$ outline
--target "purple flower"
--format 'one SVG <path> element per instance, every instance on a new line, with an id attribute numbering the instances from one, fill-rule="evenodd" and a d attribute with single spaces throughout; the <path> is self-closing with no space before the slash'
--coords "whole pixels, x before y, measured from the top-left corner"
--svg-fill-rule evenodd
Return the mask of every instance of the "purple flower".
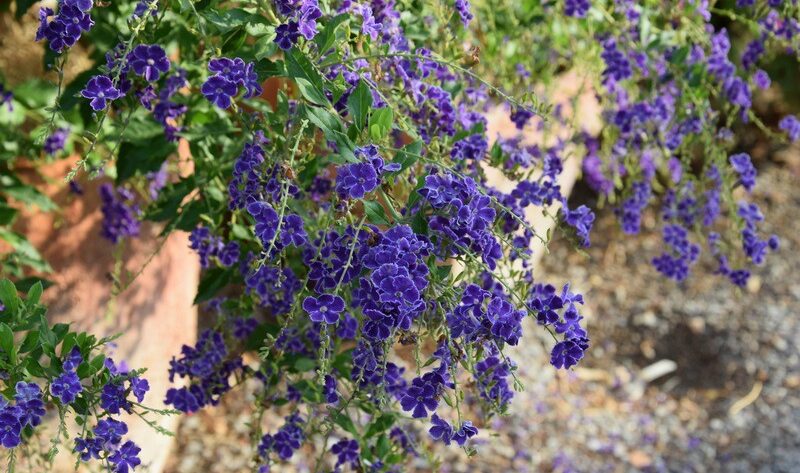
<path id="1" fill-rule="evenodd" d="M 297 22 L 293 21 L 289 21 L 285 24 L 279 25 L 276 29 L 276 36 L 274 41 L 282 50 L 289 50 L 296 43 L 300 36 L 299 26 Z"/>
<path id="2" fill-rule="evenodd" d="M 729 160 L 730 163 L 739 176 L 739 181 L 748 192 L 751 192 L 755 185 L 757 172 L 751 161 L 750 156 L 746 153 L 741 153 L 730 156 Z"/>
<path id="3" fill-rule="evenodd" d="M 763 69 L 757 69 L 753 75 L 753 81 L 755 85 L 761 89 L 769 89 L 771 82 L 769 75 Z"/>
<path id="4" fill-rule="evenodd" d="M 441 441 L 446 445 L 450 445 L 454 434 L 452 426 L 446 421 L 442 419 L 435 413 L 431 417 L 432 426 L 429 430 L 429 434 L 433 439 Z"/>
<path id="5" fill-rule="evenodd" d="M 339 401 L 339 396 L 336 390 L 337 386 L 336 378 L 329 374 L 324 377 L 323 395 L 324 394 L 326 402 L 330 404 L 334 404 Z"/>
<path id="6" fill-rule="evenodd" d="M 134 377 L 129 380 L 129 384 L 132 394 L 136 397 L 137 401 L 141 403 L 144 399 L 145 395 L 150 388 L 149 383 L 146 379 L 138 377 Z"/>
<path id="7" fill-rule="evenodd" d="M 336 323 L 339 319 L 339 314 L 344 310 L 345 304 L 343 299 L 339 296 L 328 294 L 323 294 L 318 297 L 310 296 L 306 297 L 303 302 L 302 307 L 309 315 L 311 320 L 315 322 L 324 322 L 330 324 Z"/>
<path id="8" fill-rule="evenodd" d="M 129 64 L 137 74 L 144 77 L 149 82 L 153 82 L 158 80 L 160 76 L 168 71 L 170 67 L 170 62 L 166 55 L 166 53 L 162 47 L 158 45 L 154 45 L 138 44 L 129 54 L 127 58 Z"/>
<path id="9" fill-rule="evenodd" d="M 91 78 L 87 83 L 85 87 L 81 92 L 82 97 L 91 99 L 90 104 L 93 110 L 98 111 L 105 109 L 107 105 L 107 101 L 113 101 L 122 96 L 122 94 L 113 84 L 110 78 L 104 75 L 98 75 Z"/>
<path id="10" fill-rule="evenodd" d="M 585 16 L 591 6 L 589 0 L 565 0 L 564 11 L 565 15 L 573 17 L 577 17 L 581 18 Z"/>
<path id="11" fill-rule="evenodd" d="M 317 25 L 316 20 L 320 18 L 322 14 L 318 6 L 317 0 L 305 0 L 299 12 L 298 31 L 308 40 L 313 39 L 317 33 Z"/>
<path id="12" fill-rule="evenodd" d="M 373 165 L 369 163 L 358 163 L 345 165 L 338 168 L 336 180 L 336 190 L 341 196 L 356 199 L 363 198 L 366 194 L 376 189 L 378 185 L 378 177 Z"/>
<path id="13" fill-rule="evenodd" d="M 792 115 L 787 115 L 780 120 L 779 124 L 779 128 L 787 133 L 790 140 L 794 142 L 800 139 L 800 120 L 798 120 L 796 116 Z"/>
<path id="14" fill-rule="evenodd" d="M 134 470 L 136 466 L 140 465 L 141 461 L 138 457 L 141 448 L 131 441 L 126 441 L 118 450 L 108 457 L 108 461 L 115 466 L 114 471 L 116 473 L 127 473 L 131 470 Z"/>
<path id="15" fill-rule="evenodd" d="M 20 434 L 23 427 L 19 419 L 12 410 L 7 407 L 0 410 L 0 444 L 9 449 L 16 447 L 20 444 Z"/>
<path id="16" fill-rule="evenodd" d="M 126 398 L 126 389 L 120 384 L 116 384 L 112 382 L 109 382 L 103 386 L 100 398 L 100 406 L 108 412 L 112 414 L 119 414 L 121 410 L 130 411 L 130 403 Z"/>
<path id="17" fill-rule="evenodd" d="M 362 22 L 361 33 L 369 36 L 373 41 L 377 40 L 382 28 L 382 24 L 377 22 L 374 17 L 372 8 L 368 5 L 361 5 L 358 11 L 362 18 Z"/>
<path id="18" fill-rule="evenodd" d="M 69 135 L 69 128 L 59 128 L 54 131 L 51 135 L 47 137 L 43 145 L 43 150 L 49 155 L 53 155 L 64 148 L 66 140 Z"/>
<path id="19" fill-rule="evenodd" d="M 337 456 L 337 461 L 336 466 L 338 467 L 342 465 L 349 464 L 354 468 L 357 468 L 359 461 L 359 446 L 357 441 L 352 439 L 349 440 L 343 439 L 335 443 L 331 448 L 331 452 Z"/>
<path id="20" fill-rule="evenodd" d="M 140 223 L 138 219 L 138 206 L 131 203 L 133 196 L 131 192 L 123 188 L 118 189 L 116 194 L 111 184 L 105 183 L 99 189 L 102 204 L 101 208 L 103 216 L 101 235 L 113 243 L 116 244 L 124 238 L 139 235 Z"/>
<path id="21" fill-rule="evenodd" d="M 220 76 L 216 75 L 208 78 L 201 87 L 201 91 L 206 98 L 208 100 L 218 107 L 224 109 L 231 107 L 231 98 L 237 95 L 238 91 L 236 83 Z"/>
<path id="22" fill-rule="evenodd" d="M 464 27 L 468 27 L 469 23 L 473 19 L 473 15 L 470 10 L 471 8 L 470 4 L 468 0 L 455 0 L 455 8 L 459 15 Z"/>
<path id="23" fill-rule="evenodd" d="M 277 213 L 268 203 L 256 201 L 247 205 L 247 210 L 253 217 L 255 221 L 255 234 L 261 240 L 262 244 L 266 245 L 270 244 L 275 236 L 279 218 Z"/>
<path id="24" fill-rule="evenodd" d="M 66 358 L 63 363 L 63 369 L 66 371 L 75 371 L 80 364 L 82 363 L 83 359 L 79 348 L 77 346 L 72 348 L 72 349 Z"/>
<path id="25" fill-rule="evenodd" d="M 412 411 L 413 418 L 424 418 L 428 416 L 428 411 L 435 411 L 438 405 L 437 392 L 435 388 L 432 384 L 424 382 L 420 378 L 416 378 L 400 400 L 401 407 L 406 411 Z"/>
<path id="26" fill-rule="evenodd" d="M 128 426 L 124 422 L 111 418 L 108 418 L 99 420 L 93 431 L 96 438 L 105 444 L 116 445 L 122 441 L 122 437 L 128 432 Z"/>
<path id="27" fill-rule="evenodd" d="M 72 371 L 68 371 L 63 373 L 55 379 L 53 381 L 50 386 L 50 390 L 51 394 L 60 400 L 62 404 L 67 405 L 71 404 L 76 399 L 77 395 L 84 390 L 76 373 Z"/>
<path id="28" fill-rule="evenodd" d="M 16 405 L 15 407 L 18 418 L 23 427 L 28 425 L 35 427 L 41 423 L 41 419 L 45 414 L 45 409 L 42 397 L 43 393 L 38 385 L 34 383 L 28 383 L 20 381 L 15 385 L 15 395 Z"/>
<path id="29" fill-rule="evenodd" d="M 567 339 L 556 344 L 552 349 L 550 362 L 554 367 L 567 369 L 577 364 L 583 357 L 588 344 L 582 339 Z"/>
<path id="30" fill-rule="evenodd" d="M 478 429 L 474 427 L 471 421 L 467 420 L 462 423 L 462 424 L 458 431 L 453 434 L 452 438 L 458 445 L 463 446 L 469 438 L 470 438 L 478 434 Z"/>
<path id="31" fill-rule="evenodd" d="M 304 229 L 304 225 L 303 220 L 300 216 L 292 214 L 285 217 L 281 229 L 281 243 L 286 246 L 293 245 L 300 247 L 306 243 L 307 239 L 307 235 Z"/>

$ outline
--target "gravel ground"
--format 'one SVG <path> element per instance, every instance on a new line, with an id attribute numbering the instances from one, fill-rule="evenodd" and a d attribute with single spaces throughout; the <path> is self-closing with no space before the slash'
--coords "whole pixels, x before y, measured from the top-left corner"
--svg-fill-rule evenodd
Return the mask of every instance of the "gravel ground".
<path id="1" fill-rule="evenodd" d="M 800 308 L 800 187 L 800 165 L 795 161 L 763 168 L 754 197 L 768 216 L 763 231 L 781 235 L 782 246 L 754 276 L 745 291 L 710 273 L 710 266 L 699 265 L 686 283 L 681 285 L 662 279 L 648 263 L 660 247 L 660 237 L 652 232 L 622 239 L 613 215 L 600 213 L 588 255 L 579 255 L 565 243 L 555 240 L 540 269 L 553 284 L 568 281 L 587 298 L 588 327 L 595 344 L 579 369 L 567 373 L 554 371 L 547 363 L 547 340 L 535 326 L 526 326 L 527 342 L 510 355 L 520 364 L 519 376 L 527 388 L 514 399 L 511 415 L 483 424 L 475 445 L 479 454 L 469 459 L 458 449 L 443 449 L 437 453 L 444 459 L 440 472 L 552 471 L 609 472 L 640 471 L 701 472 L 798 472 L 800 463 L 800 321 L 797 313 Z M 247 439 L 248 393 L 232 394 L 219 408 L 184 418 L 178 433 L 178 446 L 168 473 L 196 472 L 225 473 L 245 471 L 252 454 Z M 307 471 L 308 455 L 295 455 L 295 465 L 277 471 Z M 433 471 L 432 465 L 419 458 L 412 470 Z M 656 222 L 651 215 L 644 225 L 652 229 Z"/>

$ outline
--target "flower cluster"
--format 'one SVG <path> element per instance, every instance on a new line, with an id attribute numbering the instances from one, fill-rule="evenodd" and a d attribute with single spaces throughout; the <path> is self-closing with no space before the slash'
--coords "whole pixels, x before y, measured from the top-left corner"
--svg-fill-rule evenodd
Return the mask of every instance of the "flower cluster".
<path id="1" fill-rule="evenodd" d="M 243 368 L 242 358 L 229 353 L 228 348 L 221 333 L 211 330 L 206 330 L 200 336 L 194 348 L 184 344 L 181 351 L 182 356 L 178 359 L 173 357 L 170 363 L 170 381 L 176 376 L 189 379 L 190 383 L 189 387 L 171 388 L 166 393 L 165 404 L 173 406 L 177 410 L 189 413 L 194 412 L 207 405 L 216 405 L 223 394 L 232 388 L 229 383 L 230 376 Z"/>
<path id="2" fill-rule="evenodd" d="M 5 398 L 0 398 L 0 444 L 6 448 L 13 448 L 18 446 L 21 441 L 22 430 L 28 426 L 35 427 L 39 425 L 45 413 L 45 409 L 41 389 L 37 384 L 20 381 L 14 386 L 14 404 L 9 404 Z"/>
<path id="3" fill-rule="evenodd" d="M 100 186 L 101 209 L 103 216 L 101 234 L 106 239 L 115 244 L 126 238 L 138 236 L 140 231 L 139 210 L 138 205 L 134 203 L 135 199 L 134 195 L 130 190 L 121 187 L 116 189 L 108 182 Z"/>
<path id="4" fill-rule="evenodd" d="M 36 33 L 36 41 L 47 40 L 51 49 L 55 52 L 60 53 L 74 45 L 81 37 L 83 33 L 87 32 L 94 26 L 94 22 L 90 15 L 90 11 L 93 6 L 93 0 L 58 0 L 58 14 L 48 7 L 41 7 L 39 11 L 39 27 Z"/>
<path id="5" fill-rule="evenodd" d="M 123 437 L 128 433 L 128 426 L 123 422 L 109 417 L 98 421 L 91 434 L 75 438 L 74 452 L 79 455 L 82 461 L 88 461 L 92 459 L 102 460 L 109 465 L 114 473 L 128 473 L 140 465 L 142 461 L 137 457 L 141 450 L 134 442 L 127 440 L 123 441 Z"/>
<path id="6" fill-rule="evenodd" d="M 301 36 L 308 40 L 313 39 L 317 33 L 317 21 L 322 15 L 319 5 L 317 0 L 279 0 L 275 2 L 278 12 L 286 18 L 286 22 L 281 24 L 276 28 L 274 41 L 282 50 L 289 50 L 295 45 Z"/>
<path id="7" fill-rule="evenodd" d="M 249 98 L 260 95 L 263 91 L 255 71 L 255 63 L 251 62 L 246 63 L 240 58 L 231 58 L 222 57 L 209 60 L 208 69 L 212 74 L 202 85 L 201 90 L 206 99 L 218 107 L 226 109 L 232 105 L 232 99 L 238 95 L 240 86 L 245 88 L 244 98 Z"/>

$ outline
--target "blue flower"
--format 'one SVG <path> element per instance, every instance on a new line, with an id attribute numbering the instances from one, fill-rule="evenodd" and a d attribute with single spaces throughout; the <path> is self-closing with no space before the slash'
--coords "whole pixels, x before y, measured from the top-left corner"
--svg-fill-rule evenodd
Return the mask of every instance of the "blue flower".
<path id="1" fill-rule="evenodd" d="M 556 344 L 552 349 L 550 362 L 554 367 L 567 369 L 577 364 L 583 358 L 585 351 L 588 347 L 588 340 L 579 338 L 567 339 Z"/>
<path id="2" fill-rule="evenodd" d="M 797 141 L 800 137 L 800 121 L 796 116 L 792 115 L 787 115 L 780 120 L 779 124 L 779 128 L 787 133 L 788 136 L 791 141 Z"/>
<path id="3" fill-rule="evenodd" d="M 452 426 L 446 421 L 442 419 L 435 413 L 431 417 L 432 426 L 429 430 L 429 434 L 433 439 L 441 441 L 446 445 L 450 445 L 454 434 Z"/>
<path id="4" fill-rule="evenodd" d="M 289 21 L 285 24 L 282 24 L 277 27 L 275 32 L 276 34 L 274 41 L 282 50 L 290 50 L 300 37 L 299 24 L 295 21 Z"/>
<path id="5" fill-rule="evenodd" d="M 307 235 L 304 228 L 303 220 L 300 216 L 292 214 L 285 217 L 281 229 L 281 243 L 286 246 L 293 245 L 300 247 L 306 243 L 307 239 Z"/>
<path id="6" fill-rule="evenodd" d="M 150 388 L 149 383 L 146 379 L 138 377 L 132 377 L 129 381 L 130 388 L 132 393 L 136 398 L 138 402 L 142 402 L 146 393 Z"/>
<path id="7" fill-rule="evenodd" d="M 341 166 L 338 168 L 336 180 L 336 190 L 341 196 L 356 199 L 363 198 L 366 194 L 376 189 L 378 185 L 378 177 L 373 165 L 369 163 L 357 163 Z"/>
<path id="8" fill-rule="evenodd" d="M 336 323 L 339 319 L 340 313 L 344 310 L 345 304 L 343 299 L 339 296 L 327 294 L 324 294 L 318 297 L 309 296 L 304 299 L 302 306 L 304 310 L 308 313 L 311 320 L 315 322 L 324 322 L 330 324 Z"/>
<path id="9" fill-rule="evenodd" d="M 67 371 L 62 374 L 53 381 L 50 386 L 50 391 L 52 395 L 56 397 L 65 405 L 71 404 L 75 399 L 79 393 L 83 392 L 83 387 L 80 383 L 80 380 L 75 372 Z"/>
<path id="10" fill-rule="evenodd" d="M 435 411 L 438 405 L 437 395 L 437 391 L 433 385 L 425 382 L 416 377 L 400 401 L 401 407 L 406 411 L 412 411 L 413 418 L 424 418 L 428 416 L 428 411 Z"/>
<path id="11" fill-rule="evenodd" d="M 750 156 L 746 153 L 741 153 L 730 156 L 729 160 L 730 163 L 739 176 L 739 181 L 748 192 L 752 191 L 752 190 L 755 185 L 757 173 L 755 168 L 752 163 Z"/>
<path id="12" fill-rule="evenodd" d="M 90 104 L 93 110 L 98 111 L 105 109 L 107 105 L 107 101 L 112 101 L 120 98 L 122 94 L 113 84 L 110 78 L 104 75 L 98 75 L 92 77 L 87 83 L 85 87 L 81 92 L 82 97 L 91 99 Z"/>
<path id="13" fill-rule="evenodd" d="M 331 452 L 337 456 L 337 461 L 336 466 L 338 467 L 342 465 L 349 464 L 354 468 L 357 468 L 359 463 L 359 445 L 357 441 L 352 439 L 349 440 L 343 439 L 334 444 L 331 448 Z"/>
<path id="14" fill-rule="evenodd" d="M 121 410 L 130 411 L 130 404 L 126 397 L 126 391 L 124 386 L 109 382 L 103 387 L 100 398 L 100 406 L 108 412 L 112 414 L 119 414 Z"/>
<path id="15" fill-rule="evenodd" d="M 18 417 L 7 407 L 0 410 L 0 443 L 6 448 L 14 448 L 20 444 L 20 434 L 23 427 Z"/>
<path id="16" fill-rule="evenodd" d="M 268 203 L 258 201 L 247 204 L 247 211 L 252 215 L 256 222 L 255 227 L 255 233 L 264 245 L 269 245 L 275 236 L 279 218 L 277 212 Z"/>
<path id="17" fill-rule="evenodd" d="M 336 380 L 333 376 L 328 374 L 324 378 L 323 394 L 324 394 L 326 402 L 330 404 L 334 404 L 339 401 L 339 396 L 336 390 L 337 384 Z"/>
<path id="18" fill-rule="evenodd" d="M 230 107 L 232 102 L 231 99 L 238 94 L 238 89 L 236 83 L 220 76 L 216 75 L 208 78 L 201 87 L 201 91 L 208 101 L 222 109 L 226 109 Z"/>
<path id="19" fill-rule="evenodd" d="M 130 67 L 138 74 L 143 77 L 149 82 L 157 81 L 161 75 L 166 73 L 170 67 L 170 62 L 166 55 L 166 53 L 162 47 L 158 45 L 154 45 L 138 44 L 127 57 Z"/>
<path id="20" fill-rule="evenodd" d="M 136 466 L 140 465 L 141 461 L 138 457 L 141 448 L 131 441 L 126 441 L 118 450 L 108 457 L 108 461 L 115 466 L 114 473 L 128 473 L 129 470 L 134 470 Z"/>

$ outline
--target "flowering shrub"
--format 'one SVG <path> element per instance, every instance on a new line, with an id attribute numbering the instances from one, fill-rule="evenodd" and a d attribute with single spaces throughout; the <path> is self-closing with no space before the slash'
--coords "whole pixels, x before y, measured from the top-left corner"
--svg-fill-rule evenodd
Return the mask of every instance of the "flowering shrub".
<path id="1" fill-rule="evenodd" d="M 2 222 L 9 226 L 16 213 L 12 200 L 32 200 L 47 211 L 53 203 L 13 173 L 15 159 L 80 154 L 67 178 L 74 193 L 83 193 L 76 180 L 84 174 L 113 178 L 101 187 L 102 235 L 117 246 L 138 235 L 141 221 L 162 222 L 165 232 L 186 230 L 204 271 L 195 301 L 217 317 L 214 325 L 172 359 L 169 375 L 187 382 L 164 393 L 167 405 L 186 413 L 213 406 L 248 377 L 260 381 L 253 425 L 254 467 L 264 471 L 322 440 L 318 463 L 360 471 L 400 471 L 407 458 L 424 450 L 420 426 L 431 440 L 475 450 L 468 444 L 484 418 L 506 411 L 519 384 L 507 347 L 520 344 L 526 317 L 551 334 L 551 364 L 560 370 L 575 367 L 590 347 L 578 293 L 533 280 L 530 259 L 533 242 L 547 243 L 550 233 L 528 222 L 525 209 L 539 208 L 581 246 L 589 246 L 594 213 L 586 206 L 571 208 L 558 183 L 568 156 L 581 158 L 584 180 L 616 211 L 625 234 L 641 231 L 643 211 L 659 203 L 665 251 L 652 257 L 655 270 L 681 282 L 707 249 L 722 275 L 743 286 L 749 277 L 748 263 L 761 264 L 779 240 L 759 234 L 760 209 L 746 200 L 758 174 L 748 154 L 734 152 L 734 127 L 753 121 L 770 134 L 800 137 L 800 121 L 789 115 L 772 131 L 752 112 L 753 95 L 770 84 L 769 74 L 757 67 L 770 55 L 797 51 L 798 7 L 789 1 L 738 2 L 734 8 L 709 8 L 708 2 L 567 1 L 396 3 L 391 0 L 320 2 L 315 0 L 233 1 L 148 0 L 95 4 L 90 0 L 59 0 L 55 9 L 42 8 L 36 40 L 44 42 L 59 83 L 0 91 L 7 108 L 0 117 L 10 139 L 3 149 Z M 3 343 L 6 405 L 0 415 L 2 444 L 11 450 L 32 433 L 48 401 L 62 413 L 73 408 L 85 428 L 72 447 L 83 462 L 99 459 L 120 473 L 136 468 L 138 447 L 124 440 L 125 427 L 113 415 L 137 409 L 147 386 L 135 372 L 126 374 L 90 354 L 104 343 L 18 312 L 38 300 L 38 289 L 22 303 L 6 283 Z M 602 109 L 600 132 L 583 131 L 577 110 L 547 105 L 548 82 L 558 82 L 567 68 L 585 73 Z M 2 269 L 16 279 L 48 267 L 23 237 L 3 228 L 0 236 L 16 248 Z M 542 130 L 539 145 L 487 135 L 486 109 L 505 106 L 515 127 Z M 67 84 L 63 74 L 72 45 L 86 40 L 93 66 Z M 713 26 L 721 17 L 755 35 L 740 55 L 734 55 L 727 29 Z M 498 190 L 486 176 L 490 166 L 516 182 L 510 193 Z M 177 145 L 187 142 L 194 171 L 178 176 Z M 283 427 L 266 433 L 259 421 L 267 409 L 285 417 Z M 19 344 L 17 331 L 40 334 Z M 36 377 L 49 384 L 42 392 L 32 381 Z M 245 352 L 258 353 L 257 361 L 245 361 Z M 48 369 L 36 364 L 47 355 Z"/>

